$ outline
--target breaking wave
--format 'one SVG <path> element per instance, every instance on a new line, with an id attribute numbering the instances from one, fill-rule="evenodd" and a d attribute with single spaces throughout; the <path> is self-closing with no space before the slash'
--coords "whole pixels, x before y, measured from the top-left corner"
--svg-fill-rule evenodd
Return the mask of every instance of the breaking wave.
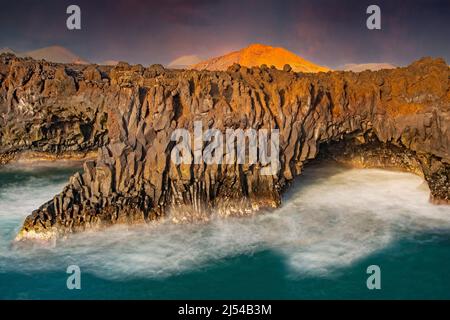
<path id="1" fill-rule="evenodd" d="M 178 225 L 168 222 L 151 225 L 129 226 L 116 226 L 100 232 L 87 232 L 71 236 L 69 241 L 59 241 L 56 245 L 27 247 L 13 247 L 11 243 L 25 216 L 62 189 L 67 180 L 69 172 L 56 172 L 37 174 L 33 171 L 16 173 L 16 177 L 7 171 L 0 171 L 0 272 L 16 271 L 33 272 L 65 269 L 68 265 L 75 264 L 80 266 L 83 272 L 89 272 L 97 276 L 110 279 L 139 278 L 159 278 L 206 267 L 228 257 L 251 254 L 266 250 L 275 251 L 285 258 L 285 263 L 293 275 L 327 275 L 392 244 L 399 239 L 430 231 L 450 231 L 450 208 L 446 206 L 433 206 L 428 201 L 428 190 L 422 179 L 411 174 L 373 169 L 347 169 L 324 165 L 308 168 L 284 197 L 282 207 L 274 211 L 245 218 L 216 219 L 207 223 Z"/>

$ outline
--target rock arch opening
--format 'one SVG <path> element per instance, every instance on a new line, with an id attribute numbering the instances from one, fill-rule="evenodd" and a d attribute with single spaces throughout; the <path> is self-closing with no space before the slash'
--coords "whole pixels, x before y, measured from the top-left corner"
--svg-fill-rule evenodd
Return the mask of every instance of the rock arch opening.
<path id="1" fill-rule="evenodd" d="M 320 161 L 332 161 L 353 168 L 375 168 L 393 170 L 397 171 L 410 172 L 423 178 L 427 184 L 430 190 L 430 201 L 435 204 L 449 204 L 450 182 L 450 164 L 446 163 L 439 158 L 428 154 L 420 154 L 407 148 L 400 143 L 387 142 L 383 142 L 378 139 L 375 133 L 370 131 L 363 134 L 361 133 L 348 134 L 341 140 L 336 141 L 332 140 L 319 145 L 317 157 L 306 163 L 306 165 Z"/>

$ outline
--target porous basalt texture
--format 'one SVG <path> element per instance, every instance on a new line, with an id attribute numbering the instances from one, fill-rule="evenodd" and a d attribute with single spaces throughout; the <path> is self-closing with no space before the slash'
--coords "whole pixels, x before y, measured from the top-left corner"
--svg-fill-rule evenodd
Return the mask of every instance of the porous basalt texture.
<path id="1" fill-rule="evenodd" d="M 62 192 L 28 216 L 17 238 L 45 238 L 112 224 L 150 221 L 169 215 L 178 222 L 209 218 L 212 213 L 223 216 L 248 214 L 259 209 L 279 206 L 282 192 L 301 171 L 304 165 L 318 156 L 320 150 L 337 160 L 357 162 L 366 166 L 394 167 L 423 175 L 430 187 L 431 199 L 436 203 L 448 203 L 450 196 L 450 109 L 449 68 L 443 60 L 427 58 L 418 61 L 406 68 L 361 73 L 343 72 L 305 74 L 266 68 L 246 68 L 234 64 L 227 72 L 187 71 L 167 70 L 157 64 L 148 68 L 122 63 L 110 70 L 101 70 L 95 65 L 82 70 L 68 66 L 16 59 L 5 64 L 3 56 L 1 83 L 2 89 L 0 109 L 4 120 L 13 110 L 42 108 L 38 101 L 46 101 L 47 115 L 67 119 L 59 134 L 49 135 L 30 144 L 39 148 L 44 145 L 51 145 L 59 151 L 78 145 L 82 141 L 82 150 L 99 146 L 97 160 L 85 162 L 83 172 L 74 175 Z M 262 165 L 220 164 L 174 164 L 169 157 L 175 143 L 170 137 L 175 129 L 184 128 L 193 133 L 194 121 L 201 121 L 204 129 L 215 128 L 225 132 L 226 128 L 280 129 L 280 170 L 274 175 L 261 175 Z M 40 78 L 45 87 L 71 87 L 62 91 L 24 88 L 34 81 L 20 79 L 12 84 L 16 73 L 26 67 L 28 79 Z M 12 132 L 1 136 L 2 148 L 20 145 Z M 72 122 L 92 124 L 88 135 L 77 135 Z M 35 114 L 24 123 L 58 123 Z M 61 80 L 55 84 L 42 73 L 48 69 L 48 74 L 60 73 Z M 11 104 L 9 96 L 24 97 L 30 92 L 25 109 L 17 97 Z M 25 130 L 21 140 L 29 141 L 31 135 Z M 64 109 L 64 117 L 58 114 Z"/>

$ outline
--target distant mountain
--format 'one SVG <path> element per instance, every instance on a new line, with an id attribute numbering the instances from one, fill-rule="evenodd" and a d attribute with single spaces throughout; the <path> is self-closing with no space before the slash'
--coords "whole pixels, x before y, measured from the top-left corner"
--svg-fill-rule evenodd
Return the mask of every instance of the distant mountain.
<path id="1" fill-rule="evenodd" d="M 65 63 L 84 64 L 88 64 L 89 62 L 78 56 L 69 50 L 63 47 L 59 46 L 52 46 L 26 52 L 22 53 L 21 52 L 21 56 L 26 56 L 38 60 L 44 59 L 44 60 L 57 63 Z"/>
<path id="2" fill-rule="evenodd" d="M 13 50 L 7 47 L 0 49 L 0 54 L 6 53 L 10 53 L 16 55 L 18 55 L 16 54 L 18 53 Z"/>
<path id="3" fill-rule="evenodd" d="M 200 63 L 202 59 L 196 55 L 186 55 L 177 58 L 171 62 L 167 65 L 168 68 L 177 69 L 186 69 L 193 65 Z"/>
<path id="4" fill-rule="evenodd" d="M 59 46 L 49 46 L 51 47 L 40 48 L 40 49 L 24 52 L 18 52 L 12 49 L 8 48 L 4 48 L 0 50 L 0 54 L 3 53 L 10 53 L 14 54 L 19 57 L 30 57 L 34 59 L 39 60 L 43 59 L 50 62 L 61 63 L 86 64 L 90 63 L 69 50 L 63 47 Z"/>
<path id="5" fill-rule="evenodd" d="M 384 69 L 393 69 L 397 68 L 397 66 L 389 63 L 367 63 L 363 64 L 347 64 L 343 66 L 340 70 L 345 71 L 361 72 L 366 70 L 375 71 L 381 70 Z"/>
<path id="6" fill-rule="evenodd" d="M 118 64 L 120 62 L 116 60 L 106 60 L 104 61 L 99 63 L 99 65 L 112 66 L 114 66 Z"/>
<path id="7" fill-rule="evenodd" d="M 261 44 L 253 44 L 245 48 L 219 57 L 216 57 L 191 66 L 192 69 L 200 70 L 223 71 L 235 63 L 248 67 L 266 65 L 270 67 L 272 65 L 279 69 L 283 69 L 285 64 L 289 64 L 295 72 L 308 72 L 312 73 L 317 72 L 324 72 L 329 71 L 329 69 L 306 60 L 283 48 L 277 47 L 273 47 Z"/>

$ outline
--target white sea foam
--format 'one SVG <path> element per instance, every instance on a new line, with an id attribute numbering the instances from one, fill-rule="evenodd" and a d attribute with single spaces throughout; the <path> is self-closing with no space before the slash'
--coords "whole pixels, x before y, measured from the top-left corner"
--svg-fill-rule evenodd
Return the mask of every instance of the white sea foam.
<path id="1" fill-rule="evenodd" d="M 204 267 L 225 258 L 243 254 L 250 254 L 263 250 L 272 250 L 283 256 L 292 274 L 325 274 L 350 264 L 389 245 L 398 238 L 435 230 L 450 231 L 450 206 L 432 206 L 428 201 L 428 191 L 421 178 L 410 174 L 369 169 L 365 170 L 346 170 L 327 167 L 315 167 L 306 171 L 286 195 L 281 208 L 273 212 L 240 219 L 218 219 L 204 224 L 176 225 L 168 222 L 152 225 L 127 227 L 119 226 L 100 232 L 88 232 L 72 236 L 69 240 L 58 242 L 57 246 L 26 248 L 12 248 L 9 244 L 25 215 L 52 196 L 62 185 L 30 180 L 11 188 L 0 189 L 0 225 L 5 226 L 1 228 L 0 261 L 0 271 L 11 270 L 29 272 L 44 270 L 64 270 L 70 264 L 77 264 L 85 271 L 93 273 L 100 277 L 121 279 L 129 277 L 163 277 Z"/>

